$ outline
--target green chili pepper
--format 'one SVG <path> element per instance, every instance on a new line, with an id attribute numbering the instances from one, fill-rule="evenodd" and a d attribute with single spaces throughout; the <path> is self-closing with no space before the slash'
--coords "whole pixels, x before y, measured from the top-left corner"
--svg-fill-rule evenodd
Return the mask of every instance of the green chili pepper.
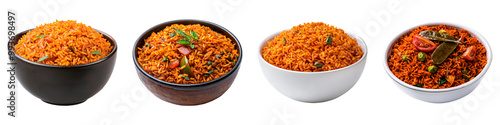
<path id="1" fill-rule="evenodd" d="M 188 64 L 188 60 L 186 56 L 184 56 L 181 60 L 180 64 L 181 68 L 181 72 L 182 72 L 189 75 L 189 76 L 193 76 L 194 75 L 191 68 L 190 67 L 189 62 Z"/>

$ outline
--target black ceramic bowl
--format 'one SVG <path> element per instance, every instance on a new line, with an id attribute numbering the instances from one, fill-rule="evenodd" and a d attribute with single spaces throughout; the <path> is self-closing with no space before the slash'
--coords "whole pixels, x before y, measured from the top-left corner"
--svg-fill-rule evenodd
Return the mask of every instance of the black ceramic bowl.
<path id="1" fill-rule="evenodd" d="M 197 105 L 206 103 L 211 101 L 221 96 L 231 86 L 237 74 L 243 57 L 242 53 L 242 49 L 240 44 L 237 38 L 229 31 L 221 26 L 210 22 L 198 20 L 175 20 L 173 21 L 169 21 L 155 26 L 149 29 L 142 34 L 137 40 L 134 46 L 133 51 L 133 58 L 138 75 L 140 79 L 143 83 L 154 95 L 163 100 L 172 103 L 180 105 Z M 162 30 L 167 26 L 173 25 L 171 24 L 182 24 L 186 25 L 193 24 L 198 24 L 209 27 L 212 30 L 222 34 L 229 38 L 234 42 L 239 53 L 239 58 L 234 67 L 226 74 L 218 78 L 211 81 L 201 83 L 193 84 L 180 84 L 167 82 L 156 78 L 144 71 L 137 61 L 138 56 L 136 52 L 138 47 L 141 47 L 145 44 L 143 39 L 147 39 L 153 32 L 158 32 Z"/>
<path id="2" fill-rule="evenodd" d="M 72 105 L 82 103 L 97 93 L 104 87 L 112 73 L 116 59 L 117 45 L 114 39 L 107 34 L 98 30 L 94 29 L 103 35 L 104 38 L 109 41 L 114 48 L 106 57 L 97 61 L 82 65 L 66 66 L 48 65 L 30 61 L 16 54 L 15 55 L 15 62 L 17 63 L 16 70 L 16 76 L 23 87 L 33 95 L 48 103 L 58 105 Z M 34 29 L 30 29 L 16 35 L 13 41 L 15 45 L 22 36 Z"/>

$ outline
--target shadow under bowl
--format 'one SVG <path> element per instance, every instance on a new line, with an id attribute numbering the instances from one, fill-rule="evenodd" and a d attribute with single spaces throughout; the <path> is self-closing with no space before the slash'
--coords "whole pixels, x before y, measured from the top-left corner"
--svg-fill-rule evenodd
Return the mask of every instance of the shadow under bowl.
<path id="1" fill-rule="evenodd" d="M 412 27 L 404 31 L 395 37 L 390 44 L 389 44 L 384 57 L 384 67 L 387 73 L 394 81 L 394 82 L 398 88 L 408 95 L 416 99 L 427 102 L 436 103 L 444 103 L 453 101 L 461 98 L 467 95 L 473 91 L 479 84 L 481 82 L 482 78 L 489 68 L 491 64 L 492 58 L 492 54 L 491 49 L 488 43 L 485 38 L 481 36 L 478 32 L 464 26 L 455 24 L 447 23 L 428 23 L 426 24 L 420 25 Z M 395 76 L 389 68 L 387 60 L 395 43 L 399 40 L 399 38 L 409 33 L 416 28 L 420 26 L 437 26 L 441 25 L 441 24 L 459 29 L 464 29 L 468 31 L 470 35 L 476 38 L 486 49 L 487 63 L 481 72 L 473 79 L 461 85 L 449 88 L 441 89 L 430 89 L 413 86 L 404 82 Z"/>
<path id="2" fill-rule="evenodd" d="M 105 86 L 111 75 L 116 61 L 117 45 L 114 39 L 109 35 L 101 31 L 94 29 L 95 30 L 102 34 L 105 39 L 110 42 L 113 48 L 109 55 L 97 61 L 81 65 L 67 66 L 61 66 L 44 64 L 30 61 L 20 56 L 15 53 L 16 73 L 16 77 L 24 88 L 33 95 L 45 102 L 56 105 L 72 105 L 82 103 L 100 91 Z M 24 35 L 34 29 L 30 29 L 17 34 L 13 40 L 13 45 L 17 44 L 18 40 Z"/>
<path id="3" fill-rule="evenodd" d="M 317 72 L 310 72 L 294 71 L 280 68 L 269 63 L 262 58 L 262 47 L 268 46 L 267 41 L 271 41 L 281 33 L 279 32 L 270 36 L 263 41 L 259 47 L 258 55 L 261 68 L 264 75 L 271 85 L 282 94 L 292 99 L 303 102 L 315 103 L 328 101 L 339 97 L 352 88 L 358 81 L 365 67 L 368 52 L 367 47 L 363 40 L 359 37 L 353 34 L 347 33 L 351 38 L 355 38 L 358 44 L 364 53 L 361 59 L 351 65 L 341 68 L 333 70 Z"/>
<path id="4" fill-rule="evenodd" d="M 207 21 L 197 20 L 174 20 L 159 24 L 149 29 L 142 34 L 137 40 L 134 46 L 132 55 L 137 72 L 140 79 L 147 88 L 150 91 L 157 97 L 163 100 L 174 104 L 181 105 L 197 105 L 206 103 L 216 99 L 221 96 L 227 91 L 234 81 L 237 75 L 243 57 L 242 50 L 240 43 L 236 37 L 228 30 L 219 25 Z M 239 57 L 234 67 L 226 74 L 220 77 L 210 81 L 201 83 L 191 84 L 184 84 L 172 83 L 161 80 L 156 78 L 144 71 L 137 61 L 138 56 L 136 52 L 138 48 L 142 47 L 145 43 L 144 40 L 148 38 L 153 32 L 158 32 L 169 26 L 175 24 L 181 24 L 185 25 L 198 24 L 208 27 L 212 30 L 219 33 L 223 34 L 234 42 L 239 53 Z"/>

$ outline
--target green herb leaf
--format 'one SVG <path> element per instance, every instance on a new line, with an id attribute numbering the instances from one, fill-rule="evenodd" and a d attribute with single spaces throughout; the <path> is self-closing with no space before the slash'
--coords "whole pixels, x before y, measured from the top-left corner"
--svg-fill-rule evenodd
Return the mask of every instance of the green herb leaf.
<path id="1" fill-rule="evenodd" d="M 75 51 L 73 47 L 71 46 L 69 46 L 68 49 L 72 51 L 74 54 L 75 52 L 73 51 Z"/>
<path id="2" fill-rule="evenodd" d="M 464 79 L 468 80 L 472 79 L 471 78 L 464 76 L 463 77 Z"/>
<path id="3" fill-rule="evenodd" d="M 220 55 L 215 55 L 216 58 L 220 58 L 222 56 Z"/>
<path id="4" fill-rule="evenodd" d="M 41 58 L 37 61 L 40 62 L 48 58 L 50 58 L 50 56 L 45 56 Z"/>
<path id="5" fill-rule="evenodd" d="M 468 74 L 469 71 L 466 69 L 464 69 L 460 72 L 463 72 L 461 73 L 465 75 Z"/>
<path id="6" fill-rule="evenodd" d="M 317 67 L 317 68 L 321 68 L 324 64 L 317 62 L 316 61 L 313 65 Z"/>
<path id="7" fill-rule="evenodd" d="M 419 87 L 423 87 L 423 84 L 417 84 L 413 86 Z"/>
<path id="8" fill-rule="evenodd" d="M 195 46 L 193 45 L 189 45 L 193 50 Z"/>
<path id="9" fill-rule="evenodd" d="M 174 32 L 170 34 L 170 37 L 175 37 L 177 34 Z"/>
<path id="10" fill-rule="evenodd" d="M 183 77 L 185 80 L 189 80 L 191 79 L 187 76 L 183 76 Z"/>
<path id="11" fill-rule="evenodd" d="M 185 45 L 190 44 L 190 42 L 186 40 L 178 40 L 177 43 Z"/>
<path id="12" fill-rule="evenodd" d="M 151 45 L 149 44 L 151 43 L 148 43 L 144 45 L 148 46 Z"/>
<path id="13" fill-rule="evenodd" d="M 296 29 L 295 33 L 299 33 L 298 29 L 297 31 Z"/>
<path id="14" fill-rule="evenodd" d="M 450 54 L 457 48 L 458 44 L 459 43 L 449 42 L 444 42 L 439 45 L 438 46 L 431 55 L 431 59 L 434 64 L 439 64 L 443 63 Z"/>
<path id="15" fill-rule="evenodd" d="M 42 38 L 47 36 L 45 35 L 40 35 L 36 36 L 38 38 Z"/>
<path id="16" fill-rule="evenodd" d="M 438 82 L 439 87 L 440 86 L 445 83 L 447 82 L 446 78 L 447 77 L 443 76 L 439 79 L 441 80 Z"/>
<path id="17" fill-rule="evenodd" d="M 331 45 L 332 43 L 332 38 L 333 40 L 332 35 L 328 35 L 327 39 L 326 40 L 326 44 Z"/>
<path id="18" fill-rule="evenodd" d="M 212 65 L 212 62 L 210 61 L 208 61 L 206 65 L 208 66 Z"/>
<path id="19" fill-rule="evenodd" d="M 227 60 L 232 61 L 232 58 L 230 53 L 227 59 Z"/>
<path id="20" fill-rule="evenodd" d="M 191 37 L 186 34 L 182 31 L 178 29 L 174 29 L 178 34 L 184 37 L 189 41 L 191 41 Z"/>
<path id="21" fill-rule="evenodd" d="M 101 55 L 102 57 L 102 54 L 98 51 L 92 51 L 91 54 Z"/>
<path id="22" fill-rule="evenodd" d="M 449 42 L 460 43 L 460 39 L 458 39 L 453 36 L 452 36 L 447 33 L 442 33 L 432 30 L 426 30 L 428 31 L 423 31 L 419 33 L 419 35 L 427 39 L 432 40 L 442 41 Z"/>
<path id="23" fill-rule="evenodd" d="M 191 37 L 195 39 L 195 40 L 199 40 L 197 34 L 192 30 L 189 32 L 191 33 Z"/>
<path id="24" fill-rule="evenodd" d="M 283 38 L 284 44 L 288 43 L 287 42 L 286 38 Z"/>
<path id="25" fill-rule="evenodd" d="M 213 70 L 209 70 L 208 74 L 210 75 L 211 74 L 215 71 L 212 69 Z"/>
<path id="26" fill-rule="evenodd" d="M 169 60 L 170 59 L 166 56 L 162 61 L 164 62 L 168 62 Z"/>

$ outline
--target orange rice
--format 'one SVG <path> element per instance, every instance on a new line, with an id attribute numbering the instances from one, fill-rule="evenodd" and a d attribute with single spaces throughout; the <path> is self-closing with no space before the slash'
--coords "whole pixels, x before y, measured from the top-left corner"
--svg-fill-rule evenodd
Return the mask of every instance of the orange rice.
<path id="1" fill-rule="evenodd" d="M 467 30 L 459 29 L 453 27 L 442 25 L 437 26 L 421 26 L 416 28 L 409 33 L 401 37 L 392 48 L 388 61 L 388 65 L 393 74 L 401 80 L 408 84 L 416 86 L 418 84 L 422 86 L 422 88 L 437 89 L 449 88 L 463 84 L 475 78 L 483 69 L 487 62 L 486 51 L 485 47 L 475 37 L 471 36 Z M 442 64 L 438 65 L 438 72 L 431 74 L 427 69 L 429 66 L 434 65 L 431 60 L 431 55 L 433 51 L 427 53 L 425 62 L 418 61 L 417 56 L 419 52 L 412 43 L 413 36 L 421 32 L 421 31 L 432 30 L 436 31 L 443 30 L 447 31 L 451 35 L 457 38 L 462 37 L 461 42 L 455 50 L 448 57 Z M 459 56 L 464 53 L 469 46 L 475 46 L 476 50 L 475 59 L 472 61 L 467 61 Z M 442 77 L 446 75 L 447 71 L 449 75 L 453 75 L 455 78 L 453 83 L 447 82 L 441 85 L 438 84 Z M 408 61 L 402 61 L 402 55 L 408 55 Z M 442 42 L 436 41 L 432 41 L 438 46 Z"/>
<path id="2" fill-rule="evenodd" d="M 305 23 L 301 25 L 295 26 L 292 29 L 283 31 L 271 41 L 267 41 L 268 45 L 262 48 L 262 56 L 268 63 L 281 68 L 290 70 L 308 72 L 315 72 L 332 70 L 348 66 L 358 61 L 364 54 L 354 38 L 349 37 L 343 30 L 321 22 L 315 22 L 311 23 Z M 327 37 L 331 35 L 333 39 L 331 45 L 326 44 Z M 320 63 L 323 67 L 318 67 L 313 64 Z"/>
<path id="3" fill-rule="evenodd" d="M 45 64 L 54 65 L 65 66 L 86 64 L 92 62 L 94 62 L 101 59 L 109 54 L 113 48 L 110 42 L 103 38 L 103 35 L 89 26 L 69 20 L 67 21 L 58 21 L 51 23 L 38 26 L 21 37 L 18 42 L 14 47 L 16 53 L 22 57 L 31 61 Z"/>
<path id="4" fill-rule="evenodd" d="M 225 36 L 212 30 L 208 27 L 199 24 L 189 25 L 174 24 L 156 33 L 153 32 L 145 41 L 145 45 L 137 48 L 138 55 L 137 60 L 141 67 L 149 74 L 161 80 L 172 83 L 185 84 L 193 84 L 205 82 L 213 80 L 227 73 L 232 69 L 239 58 L 239 53 L 234 42 Z M 182 47 L 188 48 L 191 52 L 187 55 L 188 61 L 194 75 L 192 76 L 181 72 L 181 65 L 174 68 L 169 67 L 169 63 L 181 60 L 184 56 L 178 49 Z M 195 46 L 192 48 L 178 43 L 177 41 L 186 39 L 173 29 L 177 29 L 182 31 L 189 36 L 192 36 L 191 31 L 195 32 L 199 40 L 191 39 L 190 43 Z M 168 57 L 168 60 L 164 61 L 165 57 Z M 175 36 L 171 37 L 173 32 Z M 213 73 L 209 73 L 212 69 Z"/>

